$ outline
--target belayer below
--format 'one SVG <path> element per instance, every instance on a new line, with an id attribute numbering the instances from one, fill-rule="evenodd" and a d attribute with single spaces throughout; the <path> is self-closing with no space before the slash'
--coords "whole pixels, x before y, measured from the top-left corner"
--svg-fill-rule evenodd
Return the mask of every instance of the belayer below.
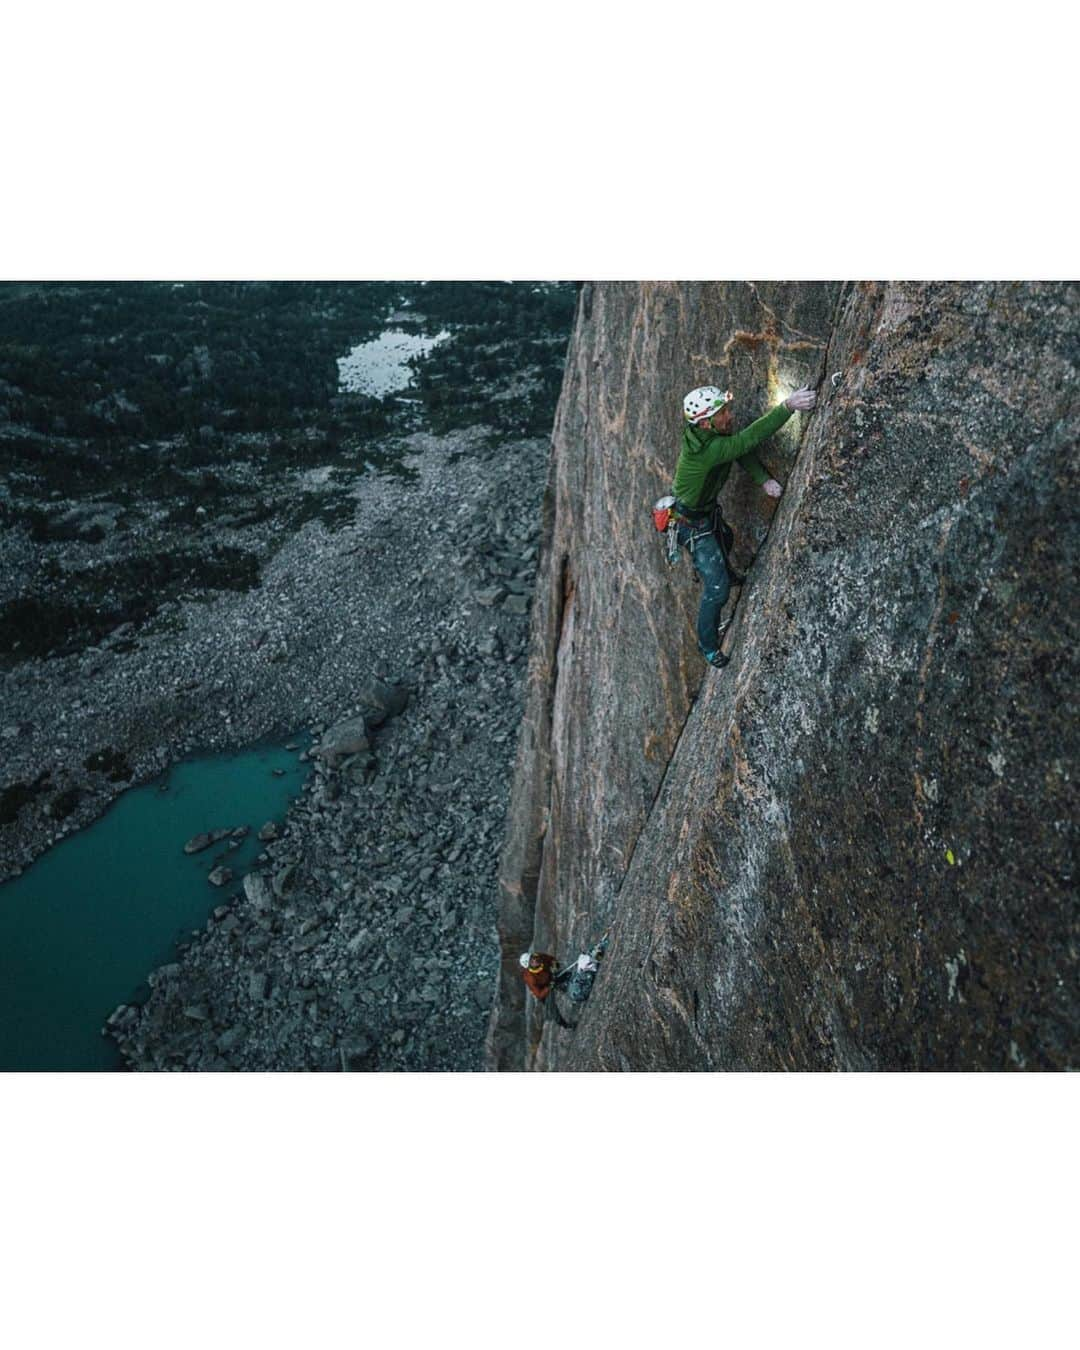
<path id="1" fill-rule="evenodd" d="M 529 951 L 522 953 L 519 960 L 527 987 L 541 1003 L 557 990 L 564 991 L 572 1002 L 582 1004 L 588 1000 L 602 959 L 610 939 L 606 934 L 587 952 L 581 953 L 572 964 L 556 974 L 554 957 L 549 954 Z M 564 1020 L 558 1009 L 556 999 L 552 997 L 550 1006 L 559 1025 L 572 1030 L 572 1025 Z"/>
<path id="2" fill-rule="evenodd" d="M 540 1001 L 545 1000 L 551 991 L 556 963 L 554 955 L 530 951 L 520 954 L 519 963 L 523 970 L 523 977 L 529 991 Z"/>
<path id="3" fill-rule="evenodd" d="M 706 385 L 688 393 L 683 402 L 685 422 L 680 453 L 672 487 L 671 513 L 678 547 L 687 547 L 704 588 L 697 620 L 697 646 L 707 662 L 721 668 L 730 659 L 720 652 L 723 635 L 718 623 L 730 591 L 731 579 L 728 556 L 733 536 L 720 511 L 718 497 L 727 480 L 732 462 L 737 461 L 769 496 L 779 499 L 783 487 L 770 476 L 752 450 L 773 434 L 797 411 L 810 412 L 816 404 L 816 393 L 808 387 L 800 388 L 775 408 L 740 431 L 732 435 L 732 392 Z"/>

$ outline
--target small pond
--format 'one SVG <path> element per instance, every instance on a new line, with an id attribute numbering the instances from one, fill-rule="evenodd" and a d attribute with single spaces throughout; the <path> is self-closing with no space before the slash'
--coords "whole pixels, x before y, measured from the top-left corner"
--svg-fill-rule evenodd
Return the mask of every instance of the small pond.
<path id="1" fill-rule="evenodd" d="M 279 742 L 177 764 L 159 781 L 123 793 L 98 821 L 54 846 L 20 876 L 0 887 L 0 1071 L 101 1071 L 123 1067 L 113 1040 L 101 1036 L 102 1025 L 118 1004 L 137 1001 L 149 992 L 143 982 L 152 969 L 175 959 L 175 944 L 206 924 L 211 911 L 234 895 L 262 848 L 256 833 L 269 820 L 281 823 L 291 799 L 299 794 L 310 767 L 297 756 L 311 741 L 305 734 Z M 201 832 L 247 825 L 251 834 L 234 848 L 226 840 L 197 854 L 184 855 L 184 842 Z M 208 883 L 208 874 L 220 861 L 233 870 L 235 881 L 219 889 Z"/>

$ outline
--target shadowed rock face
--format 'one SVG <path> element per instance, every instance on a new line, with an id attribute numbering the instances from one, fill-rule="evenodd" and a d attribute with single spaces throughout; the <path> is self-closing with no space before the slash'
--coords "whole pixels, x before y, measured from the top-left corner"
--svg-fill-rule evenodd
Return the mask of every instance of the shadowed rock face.
<path id="1" fill-rule="evenodd" d="M 1077 1063 L 1077 928 L 1071 881 L 1073 624 L 1069 604 L 1075 559 L 1077 288 L 1062 284 L 669 284 L 588 285 L 582 292 L 557 422 L 544 512 L 542 565 L 533 612 L 528 694 L 500 880 L 502 983 L 489 1034 L 489 1063 L 499 1069 L 862 1069 L 1065 1068 Z M 677 452 L 682 394 L 701 382 L 733 387 L 741 427 L 806 380 L 819 386 L 818 411 L 793 419 L 758 453 L 787 490 L 776 505 L 736 468 L 722 499 L 736 534 L 736 564 L 750 564 L 722 672 L 703 667 L 692 636 L 699 591 L 687 558 L 667 568 L 648 511 L 668 487 Z M 561 1030 L 525 992 L 515 958 L 530 945 L 569 959 L 611 925 L 611 949 L 576 1032 Z"/>

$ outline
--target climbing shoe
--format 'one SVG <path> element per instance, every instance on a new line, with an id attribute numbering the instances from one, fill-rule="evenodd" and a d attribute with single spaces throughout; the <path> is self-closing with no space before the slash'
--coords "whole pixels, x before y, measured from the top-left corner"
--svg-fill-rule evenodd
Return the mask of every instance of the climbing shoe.
<path id="1" fill-rule="evenodd" d="M 712 652 L 703 652 L 702 654 L 705 660 L 711 665 L 717 668 L 722 668 L 729 663 L 730 657 L 717 650 Z"/>

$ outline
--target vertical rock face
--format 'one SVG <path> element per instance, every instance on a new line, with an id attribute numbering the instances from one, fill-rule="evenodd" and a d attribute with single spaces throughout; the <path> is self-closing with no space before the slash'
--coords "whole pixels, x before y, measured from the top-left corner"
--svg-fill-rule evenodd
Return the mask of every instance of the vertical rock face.
<path id="1" fill-rule="evenodd" d="M 502 1069 L 858 1069 L 1065 1068 L 1077 1064 L 1077 926 L 1070 874 L 1076 633 L 1069 605 L 1075 562 L 1077 288 L 1062 284 L 670 284 L 602 284 L 583 288 L 555 432 L 544 511 L 542 567 L 533 611 L 528 696 L 500 877 L 503 980 L 489 1035 L 490 1065 Z M 677 455 L 682 394 L 699 383 L 732 387 L 738 427 L 807 381 L 819 387 L 818 411 L 794 418 L 758 453 L 786 490 L 775 504 L 736 467 L 722 499 L 736 534 L 736 564 L 750 566 L 732 630 L 730 666 L 719 672 L 702 666 L 692 632 L 700 592 L 687 559 L 667 568 L 648 511 L 668 487 Z M 530 946 L 570 959 L 611 926 L 611 950 L 575 1031 L 562 1029 L 524 992 L 516 955 Z"/>

